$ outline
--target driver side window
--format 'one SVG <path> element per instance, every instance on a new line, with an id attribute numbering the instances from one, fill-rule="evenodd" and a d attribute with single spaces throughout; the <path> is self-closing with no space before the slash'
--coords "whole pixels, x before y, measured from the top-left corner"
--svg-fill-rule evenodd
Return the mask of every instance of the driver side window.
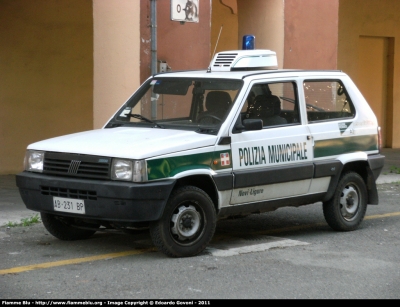
<path id="1" fill-rule="evenodd" d="M 298 104 L 296 86 L 295 82 L 279 82 L 275 83 L 262 83 L 253 85 L 253 86 L 247 98 L 246 104 L 242 110 L 243 114 L 242 119 L 262 119 L 263 123 L 263 127 L 269 127 L 299 124 L 300 120 L 299 119 Z"/>

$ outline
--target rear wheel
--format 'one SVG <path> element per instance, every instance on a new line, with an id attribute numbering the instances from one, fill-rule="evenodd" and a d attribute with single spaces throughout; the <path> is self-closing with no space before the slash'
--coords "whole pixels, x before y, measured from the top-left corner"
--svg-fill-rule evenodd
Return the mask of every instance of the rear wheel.
<path id="1" fill-rule="evenodd" d="M 365 182 L 360 175 L 354 172 L 348 172 L 343 174 L 339 181 L 335 192 L 331 200 L 323 204 L 323 208 L 324 216 L 329 226 L 335 230 L 342 231 L 351 231 L 357 229 L 362 221 L 365 215 L 367 207 L 367 190 Z"/>
<path id="2" fill-rule="evenodd" d="M 203 251 L 211 240 L 214 234 L 216 226 L 216 212 L 212 201 L 208 195 L 202 190 L 193 186 L 185 186 L 173 192 L 165 208 L 163 216 L 160 220 L 150 224 L 150 232 L 154 245 L 161 251 L 168 256 L 173 257 L 187 257 L 196 255 Z"/>
<path id="3" fill-rule="evenodd" d="M 85 239 L 91 237 L 96 231 L 95 229 L 101 226 L 96 224 L 91 224 L 80 221 L 73 218 L 58 216 L 46 213 L 41 213 L 41 218 L 44 225 L 48 232 L 58 239 L 70 241 L 75 240 Z M 82 229 L 77 227 L 95 228 L 93 229 Z"/>

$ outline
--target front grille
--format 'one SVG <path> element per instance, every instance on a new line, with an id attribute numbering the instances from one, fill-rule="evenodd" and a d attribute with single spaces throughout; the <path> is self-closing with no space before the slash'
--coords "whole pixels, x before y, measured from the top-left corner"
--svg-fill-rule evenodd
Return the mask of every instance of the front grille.
<path id="1" fill-rule="evenodd" d="M 43 174 L 58 175 L 81 178 L 109 180 L 110 176 L 111 158 L 107 157 L 85 155 L 61 153 L 47 152 L 45 154 Z"/>
<path id="2" fill-rule="evenodd" d="M 45 186 L 41 186 L 41 195 L 69 198 L 85 200 L 97 200 L 97 195 L 96 191 L 80 190 L 75 189 L 61 188 Z"/>
<path id="3" fill-rule="evenodd" d="M 214 63 L 214 66 L 219 67 L 229 67 L 235 59 L 238 54 L 236 53 L 219 53 Z"/>

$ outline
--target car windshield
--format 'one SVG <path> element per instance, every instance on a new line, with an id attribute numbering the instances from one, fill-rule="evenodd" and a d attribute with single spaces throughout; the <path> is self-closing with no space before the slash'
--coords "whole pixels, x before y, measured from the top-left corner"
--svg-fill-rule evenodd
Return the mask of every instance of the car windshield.
<path id="1" fill-rule="evenodd" d="M 165 129 L 182 129 L 191 130 L 203 133 L 216 133 L 232 107 L 238 93 L 243 84 L 243 80 L 219 79 L 164 78 L 155 78 L 147 81 L 141 87 L 123 106 L 116 114 L 114 118 L 105 127 L 130 126 L 141 126 Z"/>

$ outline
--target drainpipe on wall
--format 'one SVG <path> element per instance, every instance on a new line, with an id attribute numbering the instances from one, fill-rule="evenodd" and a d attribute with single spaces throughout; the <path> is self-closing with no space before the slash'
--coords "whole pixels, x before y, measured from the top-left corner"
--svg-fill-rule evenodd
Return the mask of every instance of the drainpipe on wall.
<path id="1" fill-rule="evenodd" d="M 157 9 L 156 4 L 157 4 L 156 0 L 150 0 L 151 2 L 151 74 L 153 75 L 157 73 Z M 153 97 L 151 104 L 151 109 L 152 119 L 156 119 L 157 117 L 157 102 L 156 97 Z"/>

